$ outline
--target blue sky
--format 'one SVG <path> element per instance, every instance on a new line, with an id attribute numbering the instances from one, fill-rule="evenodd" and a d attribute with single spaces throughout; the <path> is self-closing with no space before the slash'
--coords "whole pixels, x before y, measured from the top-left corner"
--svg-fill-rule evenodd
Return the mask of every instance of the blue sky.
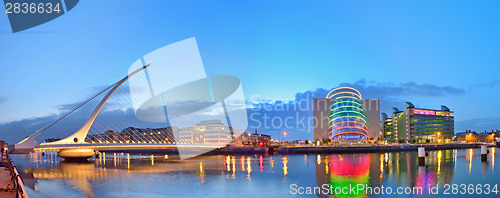
<path id="1" fill-rule="evenodd" d="M 438 108 L 443 103 L 455 112 L 456 132 L 468 129 L 482 131 L 500 128 L 500 117 L 498 113 L 500 90 L 498 74 L 500 70 L 500 26 L 500 1 L 459 1 L 453 2 L 437 1 L 402 2 L 398 1 L 188 1 L 90 1 L 81 1 L 72 11 L 50 22 L 16 34 L 11 33 L 7 15 L 0 14 L 0 54 L 2 70 L 0 100 L 0 123 L 5 124 L 29 118 L 37 118 L 59 113 L 58 106 L 80 102 L 95 92 L 96 88 L 111 84 L 126 75 L 130 65 L 141 56 L 166 45 L 195 36 L 207 74 L 224 74 L 236 76 L 241 80 L 246 98 L 257 95 L 262 99 L 277 100 L 294 100 L 298 93 L 313 92 L 318 88 L 329 90 L 342 84 L 352 85 L 369 92 L 364 96 L 391 102 L 382 103 L 382 110 L 389 111 L 392 106 L 404 107 L 404 101 L 412 101 L 417 107 Z M 291 132 L 291 136 L 297 138 L 311 138 L 313 133 Z M 0 127 L 2 139 L 21 139 L 4 130 Z M 18 131 L 30 135 L 31 131 Z"/>

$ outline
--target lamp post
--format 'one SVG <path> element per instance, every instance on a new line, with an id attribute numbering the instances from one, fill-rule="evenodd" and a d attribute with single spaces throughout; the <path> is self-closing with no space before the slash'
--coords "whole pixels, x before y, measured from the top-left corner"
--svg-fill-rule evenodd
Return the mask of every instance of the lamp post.
<path id="1" fill-rule="evenodd" d="M 287 132 L 285 131 L 283 132 L 284 136 L 284 140 L 286 143 L 286 138 Z"/>
<path id="2" fill-rule="evenodd" d="M 438 132 L 437 135 L 438 143 L 440 143 L 440 132 Z"/>

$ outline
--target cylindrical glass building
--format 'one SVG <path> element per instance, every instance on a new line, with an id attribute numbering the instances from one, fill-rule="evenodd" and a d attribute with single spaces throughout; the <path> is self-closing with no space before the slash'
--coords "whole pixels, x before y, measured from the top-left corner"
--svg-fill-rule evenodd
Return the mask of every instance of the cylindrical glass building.
<path id="1" fill-rule="evenodd" d="M 368 134 L 365 116 L 362 105 L 359 101 L 362 99 L 361 95 L 359 91 L 353 88 L 349 87 L 340 87 L 333 90 L 328 94 L 326 98 L 330 99 L 334 99 L 331 111 L 330 117 L 330 121 L 329 132 L 328 137 L 332 140 L 367 140 L 367 134 Z"/>

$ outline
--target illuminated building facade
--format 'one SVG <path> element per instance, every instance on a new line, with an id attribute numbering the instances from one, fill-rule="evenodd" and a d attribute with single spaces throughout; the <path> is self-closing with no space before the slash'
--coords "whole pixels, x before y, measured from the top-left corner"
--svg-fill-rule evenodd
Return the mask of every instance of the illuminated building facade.
<path id="1" fill-rule="evenodd" d="M 381 137 L 385 140 L 392 140 L 392 118 L 387 115 L 386 113 L 382 113 L 381 128 L 381 133 L 382 131 Z"/>
<path id="2" fill-rule="evenodd" d="M 225 125 L 219 120 L 205 120 L 207 121 L 202 121 L 195 126 L 181 128 L 178 132 L 178 138 L 177 142 L 187 144 L 201 144 L 218 145 L 227 143 L 232 141 L 233 139 L 231 136 L 231 130 L 229 126 Z M 239 132 L 238 135 L 244 132 L 237 130 L 233 130 Z"/>
<path id="3" fill-rule="evenodd" d="M 313 118 L 314 140 L 321 140 L 325 139 L 338 140 L 376 140 L 380 137 L 382 133 L 380 129 L 380 100 L 362 99 L 360 92 L 353 88 L 349 87 L 340 87 L 331 91 L 326 98 L 313 99 Z"/>
<path id="4" fill-rule="evenodd" d="M 442 105 L 440 110 L 417 108 L 410 102 L 406 102 L 406 107 L 404 111 L 400 111 L 396 108 L 393 108 L 391 139 L 395 141 L 404 142 L 436 142 L 441 143 L 446 142 L 450 142 L 454 134 L 454 119 L 453 112 L 448 108 L 446 106 Z"/>
<path id="5" fill-rule="evenodd" d="M 365 114 L 363 108 L 362 104 L 360 102 L 362 99 L 360 92 L 353 88 L 347 87 L 340 87 L 333 90 L 328 94 L 326 98 L 330 99 L 334 99 L 333 102 L 330 115 L 328 138 L 332 140 L 368 140 L 368 128 L 366 124 Z"/>
<path id="6" fill-rule="evenodd" d="M 380 129 L 380 118 L 381 120 L 380 113 L 380 102 L 379 100 L 367 99 L 363 99 L 361 100 L 360 101 L 365 117 L 368 133 L 368 138 L 372 140 L 376 140 L 380 138 L 382 134 L 381 130 Z"/>

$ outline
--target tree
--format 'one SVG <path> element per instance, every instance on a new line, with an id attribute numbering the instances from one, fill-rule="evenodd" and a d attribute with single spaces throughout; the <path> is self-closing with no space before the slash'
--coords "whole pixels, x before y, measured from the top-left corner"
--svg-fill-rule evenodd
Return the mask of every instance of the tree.
<path id="1" fill-rule="evenodd" d="M 305 144 L 309 144 L 309 140 L 306 139 L 305 142 Z"/>

